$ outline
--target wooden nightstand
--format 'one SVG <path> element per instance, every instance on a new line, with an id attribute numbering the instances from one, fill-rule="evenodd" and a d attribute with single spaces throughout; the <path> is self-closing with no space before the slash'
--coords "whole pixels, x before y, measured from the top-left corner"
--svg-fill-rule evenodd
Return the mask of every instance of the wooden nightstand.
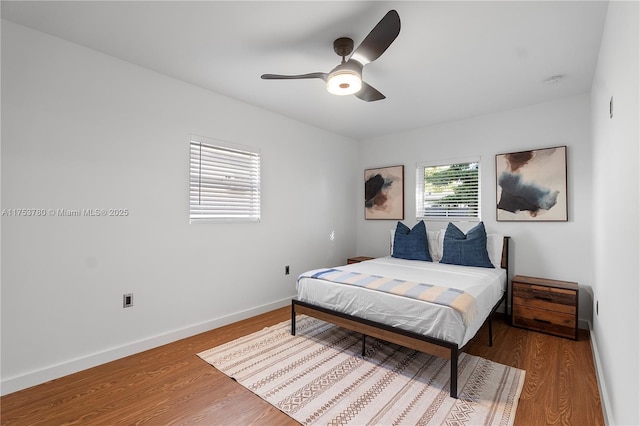
<path id="1" fill-rule="evenodd" d="M 347 260 L 347 264 L 359 263 L 360 262 L 368 260 L 375 259 L 372 257 L 362 256 L 358 256 L 356 257 L 348 258 Z"/>
<path id="2" fill-rule="evenodd" d="M 512 281 L 512 325 L 519 327 L 577 340 L 578 336 L 577 318 L 578 312 L 578 283 L 516 275 Z"/>

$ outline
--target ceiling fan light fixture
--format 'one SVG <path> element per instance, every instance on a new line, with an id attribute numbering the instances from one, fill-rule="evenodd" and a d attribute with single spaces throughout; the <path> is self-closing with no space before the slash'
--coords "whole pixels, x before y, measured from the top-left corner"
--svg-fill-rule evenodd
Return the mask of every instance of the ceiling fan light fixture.
<path id="1" fill-rule="evenodd" d="M 362 88 L 362 81 L 360 73 L 354 70 L 348 69 L 339 69 L 330 73 L 327 79 L 326 86 L 329 93 L 342 96 L 345 95 L 351 95 L 359 92 Z"/>
<path id="2" fill-rule="evenodd" d="M 342 58 L 342 62 L 329 73 L 317 72 L 295 75 L 265 74 L 261 75 L 261 79 L 270 80 L 303 79 L 321 79 L 325 82 L 328 93 L 342 96 L 347 95 L 354 95 L 363 101 L 370 102 L 385 99 L 385 96 L 373 87 L 362 80 L 363 66 L 376 60 L 383 54 L 396 38 L 400 31 L 400 19 L 396 10 L 390 10 L 369 33 L 357 48 L 353 50 L 354 44 L 352 39 L 348 37 L 340 37 L 334 40 L 333 47 L 336 54 Z M 349 59 L 345 59 L 351 55 Z"/>

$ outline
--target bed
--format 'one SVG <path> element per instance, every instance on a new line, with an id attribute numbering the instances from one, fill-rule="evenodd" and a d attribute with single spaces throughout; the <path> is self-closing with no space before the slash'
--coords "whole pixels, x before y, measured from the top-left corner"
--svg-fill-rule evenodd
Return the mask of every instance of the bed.
<path id="1" fill-rule="evenodd" d="M 492 344 L 491 316 L 507 297 L 509 237 L 486 233 L 482 222 L 464 235 L 453 223 L 445 230 L 433 232 L 422 228 L 409 230 L 407 234 L 415 233 L 428 239 L 429 260 L 411 258 L 416 256 L 395 256 L 402 251 L 392 245 L 404 235 L 397 233 L 401 223 L 392 234 L 391 255 L 345 266 L 312 270 L 301 274 L 297 282 L 297 297 L 291 301 L 291 334 L 296 334 L 295 318 L 297 314 L 305 314 L 340 326 L 362 334 L 362 349 L 364 357 L 366 335 L 451 360 L 450 396 L 457 398 L 457 373 L 459 352 L 477 333 L 484 323 L 489 322 L 489 345 Z M 452 253 L 458 241 L 463 249 L 480 224 L 482 232 L 474 244 L 481 240 L 492 267 L 487 266 L 484 260 L 484 267 L 451 264 L 451 256 L 444 252 Z M 457 232 L 458 239 L 452 243 L 449 232 L 453 226 Z"/>

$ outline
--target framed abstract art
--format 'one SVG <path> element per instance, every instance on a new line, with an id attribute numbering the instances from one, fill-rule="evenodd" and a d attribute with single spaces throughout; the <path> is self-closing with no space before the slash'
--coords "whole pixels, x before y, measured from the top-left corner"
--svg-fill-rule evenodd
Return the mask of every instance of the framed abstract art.
<path id="1" fill-rule="evenodd" d="M 365 219 L 389 219 L 400 220 L 404 219 L 404 165 L 395 166 L 365 170 L 364 176 L 365 184 Z"/>
<path id="2" fill-rule="evenodd" d="M 496 219 L 500 221 L 568 221 L 567 196 L 567 161 L 566 146 L 557 147 L 510 153 L 496 155 L 497 202 Z"/>

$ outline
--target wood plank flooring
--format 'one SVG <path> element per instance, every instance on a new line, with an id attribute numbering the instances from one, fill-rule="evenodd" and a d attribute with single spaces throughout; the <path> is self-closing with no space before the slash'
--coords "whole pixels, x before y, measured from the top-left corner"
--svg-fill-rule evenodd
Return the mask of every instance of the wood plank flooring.
<path id="1" fill-rule="evenodd" d="M 605 425 L 588 330 L 579 330 L 579 339 L 576 341 L 512 327 L 508 325 L 504 316 L 500 314 L 494 321 L 494 346 L 488 347 L 488 329 L 485 325 L 465 349 L 468 353 L 525 370 L 526 376 L 516 415 L 515 425 Z"/>
<path id="2" fill-rule="evenodd" d="M 276 323 L 289 319 L 291 309 L 287 307 L 128 357 L 2 397 L 0 403 L 1 425 L 112 425 L 117 424 L 176 425 L 192 424 L 215 425 L 298 425 L 295 421 L 259 398 L 197 357 L 197 353 Z M 579 342 L 510 327 L 501 315 L 494 322 L 494 346 L 487 346 L 488 333 L 486 325 L 466 348 L 469 353 L 526 370 L 527 374 L 516 416 L 515 425 L 604 425 L 588 333 L 582 329 Z"/>

